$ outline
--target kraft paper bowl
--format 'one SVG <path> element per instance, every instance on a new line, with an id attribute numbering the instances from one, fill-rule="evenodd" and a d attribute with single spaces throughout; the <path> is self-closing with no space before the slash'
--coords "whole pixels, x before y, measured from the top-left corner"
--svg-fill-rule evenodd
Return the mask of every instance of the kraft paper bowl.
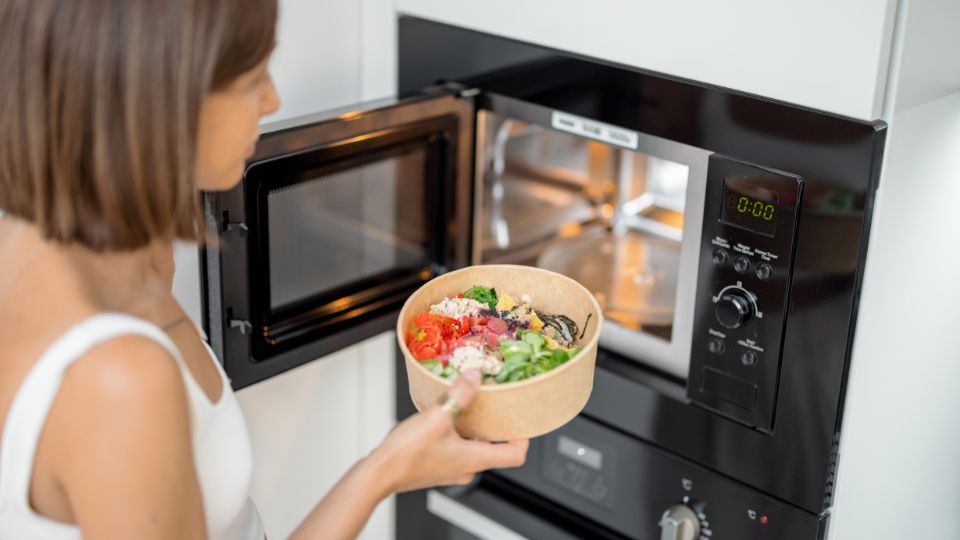
<path id="1" fill-rule="evenodd" d="M 475 285 L 493 287 L 518 299 L 522 294 L 530 295 L 534 309 L 545 313 L 566 315 L 575 322 L 583 336 L 579 341 L 582 350 L 574 357 L 551 371 L 519 382 L 482 385 L 477 395 L 456 421 L 456 428 L 462 436 L 473 439 L 497 441 L 531 438 L 553 431 L 574 418 L 584 407 L 592 391 L 598 340 L 603 322 L 601 309 L 591 292 L 575 281 L 563 275 L 534 267 L 507 265 L 486 265 L 469 267 L 438 276 L 417 290 L 405 303 L 398 318 L 397 331 L 399 346 L 404 355 L 411 398 L 419 411 L 431 407 L 453 384 L 429 371 L 413 357 L 405 343 L 406 334 L 414 317 L 445 297 L 453 297 Z"/>

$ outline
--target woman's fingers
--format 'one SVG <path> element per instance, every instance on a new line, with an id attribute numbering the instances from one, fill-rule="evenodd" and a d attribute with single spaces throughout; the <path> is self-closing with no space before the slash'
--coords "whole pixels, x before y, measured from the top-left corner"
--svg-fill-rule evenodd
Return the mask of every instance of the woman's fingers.
<path id="1" fill-rule="evenodd" d="M 454 408 L 447 405 L 442 406 L 438 404 L 425 411 L 425 415 L 431 425 L 438 430 L 448 430 L 452 428 L 455 415 L 452 411 L 465 409 L 474 398 L 480 387 L 482 376 L 478 370 L 469 370 L 458 377 L 453 383 L 451 389 L 440 400 L 444 401 L 448 398 L 452 399 L 455 404 Z"/>
<path id="2" fill-rule="evenodd" d="M 512 468 L 522 466 L 525 462 L 529 444 L 529 439 L 524 439 L 501 443 L 493 443 L 477 441 L 464 441 L 463 452 L 471 465 L 471 469 L 477 472 L 493 468 Z"/>
<path id="3" fill-rule="evenodd" d="M 481 373 L 477 370 L 470 370 L 457 377 L 447 395 L 454 399 L 457 404 L 461 409 L 465 408 L 472 401 L 479 389 L 481 383 L 482 377 Z"/>
<path id="4" fill-rule="evenodd" d="M 477 475 L 475 474 L 467 474 L 469 475 L 464 475 L 457 478 L 454 483 L 456 485 L 468 485 L 472 483 L 476 479 Z"/>

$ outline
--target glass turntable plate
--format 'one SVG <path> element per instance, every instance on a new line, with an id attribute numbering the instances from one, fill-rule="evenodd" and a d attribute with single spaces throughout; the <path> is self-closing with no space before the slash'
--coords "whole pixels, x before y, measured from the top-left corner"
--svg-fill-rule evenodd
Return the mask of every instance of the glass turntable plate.
<path id="1" fill-rule="evenodd" d="M 606 317 L 628 328 L 636 330 L 646 326 L 664 327 L 672 325 L 677 289 L 677 276 L 680 257 L 680 243 L 634 230 L 618 233 L 597 227 L 586 231 L 577 237 L 557 241 L 543 251 L 538 259 L 537 266 L 566 275 L 576 280 L 594 293 Z"/>

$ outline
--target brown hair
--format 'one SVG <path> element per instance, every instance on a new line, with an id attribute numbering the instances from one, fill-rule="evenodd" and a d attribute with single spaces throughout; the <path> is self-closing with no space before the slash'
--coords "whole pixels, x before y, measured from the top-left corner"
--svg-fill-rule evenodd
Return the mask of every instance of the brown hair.
<path id="1" fill-rule="evenodd" d="M 208 92 L 223 87 L 264 60 L 272 50 L 277 13 L 276 0 L 2 0 L 0 8 L 0 209 L 36 224 L 46 237 L 62 243 L 76 242 L 98 251 L 135 249 L 163 237 L 197 238 L 200 221 L 194 171 L 200 105 Z"/>

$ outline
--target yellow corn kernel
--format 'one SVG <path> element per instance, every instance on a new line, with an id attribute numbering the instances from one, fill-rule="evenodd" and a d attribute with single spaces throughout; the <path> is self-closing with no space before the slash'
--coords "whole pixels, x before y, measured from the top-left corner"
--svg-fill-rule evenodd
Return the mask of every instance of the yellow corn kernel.
<path id="1" fill-rule="evenodd" d="M 516 306 L 516 302 L 508 294 L 504 292 L 499 292 L 498 302 L 495 309 L 498 311 L 510 311 Z"/>
<path id="2" fill-rule="evenodd" d="M 542 336 L 545 338 L 546 342 L 546 348 L 549 350 L 555 350 L 559 348 L 559 345 L 555 340 L 548 336 Z"/>
<path id="3" fill-rule="evenodd" d="M 541 331 L 544 326 L 544 322 L 540 319 L 535 311 L 533 311 L 529 322 L 531 329 L 538 332 Z"/>

